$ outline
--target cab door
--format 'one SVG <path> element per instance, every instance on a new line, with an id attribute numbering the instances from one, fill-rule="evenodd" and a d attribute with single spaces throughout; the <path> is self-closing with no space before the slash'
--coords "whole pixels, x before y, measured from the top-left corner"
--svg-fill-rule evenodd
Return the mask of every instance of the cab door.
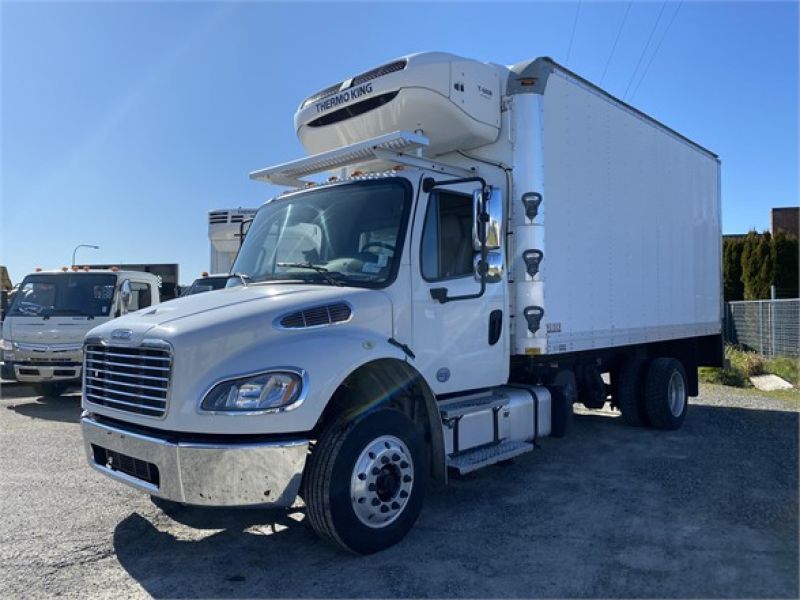
<path id="1" fill-rule="evenodd" d="M 459 299 L 460 296 L 475 296 L 482 288 L 474 267 L 476 254 L 473 244 L 474 192 L 480 183 L 472 182 L 433 187 L 429 192 L 421 191 L 414 218 L 411 260 L 413 313 L 412 318 L 414 363 L 437 395 L 489 387 L 507 383 L 509 367 L 508 339 L 508 322 L 505 274 L 496 283 L 487 283 L 483 294 L 478 297 Z M 493 258 L 504 262 L 501 249 Z"/>

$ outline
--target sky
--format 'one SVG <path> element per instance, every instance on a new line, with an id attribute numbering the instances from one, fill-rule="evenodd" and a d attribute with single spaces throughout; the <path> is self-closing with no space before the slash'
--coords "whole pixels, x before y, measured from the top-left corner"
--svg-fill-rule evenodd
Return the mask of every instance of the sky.
<path id="1" fill-rule="evenodd" d="M 508 65 L 541 55 L 552 58 L 720 155 L 722 170 L 723 231 L 729 233 L 768 229 L 770 207 L 798 205 L 798 5 L 793 2 L 630 2 L 355 3 L 15 2 L 0 2 L 0 136 L 0 264 L 7 265 L 14 283 L 36 267 L 55 268 L 68 264 L 76 244 L 99 244 L 100 250 L 79 249 L 77 263 L 178 262 L 184 284 L 209 268 L 208 210 L 261 204 L 280 190 L 248 179 L 248 172 L 304 155 L 293 129 L 293 115 L 300 101 L 324 87 L 402 55 L 425 50 L 446 51 L 483 61 Z"/>

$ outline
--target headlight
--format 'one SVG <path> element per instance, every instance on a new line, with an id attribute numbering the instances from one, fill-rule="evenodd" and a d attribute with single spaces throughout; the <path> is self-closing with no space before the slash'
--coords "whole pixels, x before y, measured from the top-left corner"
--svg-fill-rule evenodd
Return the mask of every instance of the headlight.
<path id="1" fill-rule="evenodd" d="M 5 351 L 11 351 L 15 348 L 13 346 L 13 342 L 7 340 L 1 339 L 0 340 L 0 350 Z"/>
<path id="2" fill-rule="evenodd" d="M 288 372 L 271 372 L 223 382 L 217 385 L 208 392 L 202 401 L 201 408 L 206 411 L 261 411 L 286 407 L 292 404 L 299 398 L 302 387 L 302 377 L 296 373 Z"/>

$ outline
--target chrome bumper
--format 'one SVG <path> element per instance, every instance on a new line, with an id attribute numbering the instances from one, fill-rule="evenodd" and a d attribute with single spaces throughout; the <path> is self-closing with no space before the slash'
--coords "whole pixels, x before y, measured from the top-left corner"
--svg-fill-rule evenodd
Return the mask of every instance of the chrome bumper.
<path id="1" fill-rule="evenodd" d="M 289 507 L 297 496 L 308 450 L 308 440 L 298 440 L 262 443 L 220 444 L 177 442 L 135 433 L 97 422 L 88 414 L 81 418 L 82 435 L 88 462 L 97 471 L 147 493 L 174 501 L 195 505 L 216 506 L 235 506 L 268 505 L 276 507 Z"/>

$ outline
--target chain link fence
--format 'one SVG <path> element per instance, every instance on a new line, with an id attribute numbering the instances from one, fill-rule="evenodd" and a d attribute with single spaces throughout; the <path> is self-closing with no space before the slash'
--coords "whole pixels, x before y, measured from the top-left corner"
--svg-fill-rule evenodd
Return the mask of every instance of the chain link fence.
<path id="1" fill-rule="evenodd" d="M 727 342 L 739 345 L 767 357 L 800 357 L 800 299 L 783 299 L 779 300 L 747 301 L 728 302 L 726 306 L 725 337 Z"/>

